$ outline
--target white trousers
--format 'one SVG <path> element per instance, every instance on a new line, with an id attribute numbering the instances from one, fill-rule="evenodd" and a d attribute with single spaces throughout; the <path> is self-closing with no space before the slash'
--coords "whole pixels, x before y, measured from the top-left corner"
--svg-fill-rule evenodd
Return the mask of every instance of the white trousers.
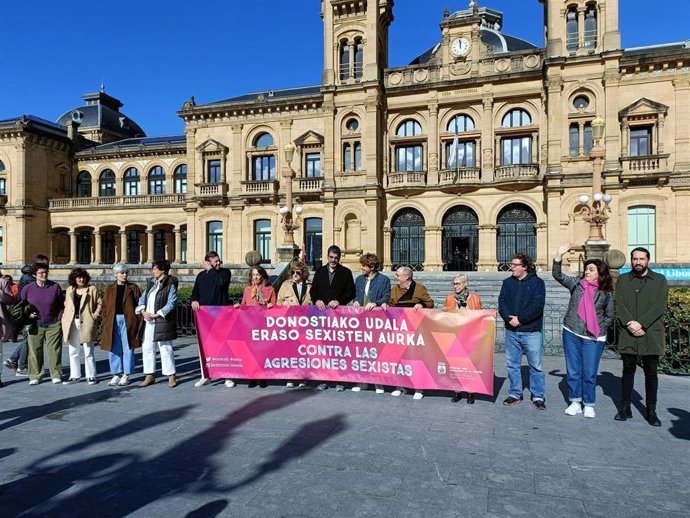
<path id="1" fill-rule="evenodd" d="M 67 343 L 70 363 L 70 379 L 74 379 L 81 378 L 80 345 L 83 346 L 86 378 L 96 378 L 96 363 L 94 353 L 94 342 L 79 344 L 79 327 L 78 320 L 74 319 L 70 327 L 69 338 Z"/>
<path id="2" fill-rule="evenodd" d="M 172 341 L 153 341 L 154 324 L 147 323 L 145 328 L 144 337 L 142 345 L 143 367 L 144 374 L 155 374 L 156 368 L 156 346 L 160 352 L 161 362 L 161 370 L 163 375 L 168 376 L 172 375 L 176 373 Z"/>

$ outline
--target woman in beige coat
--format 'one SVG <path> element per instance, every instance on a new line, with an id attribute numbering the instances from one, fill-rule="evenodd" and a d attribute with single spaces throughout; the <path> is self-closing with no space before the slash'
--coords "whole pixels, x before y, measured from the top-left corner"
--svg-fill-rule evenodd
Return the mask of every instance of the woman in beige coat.
<path id="1" fill-rule="evenodd" d="M 68 345 L 70 362 L 70 377 L 62 384 L 71 384 L 81 380 L 80 343 L 83 347 L 86 379 L 89 385 L 96 384 L 96 364 L 94 354 L 94 344 L 97 333 L 97 322 L 100 317 L 102 302 L 95 286 L 90 284 L 90 276 L 84 268 L 74 268 L 68 276 L 68 286 L 65 296 L 65 307 L 61 319 L 63 338 L 64 342 Z"/>
<path id="2" fill-rule="evenodd" d="M 309 276 L 309 271 L 307 265 L 301 261 L 294 261 L 291 266 L 290 273 L 290 279 L 285 281 L 281 286 L 277 296 L 277 305 L 291 306 L 300 305 L 311 305 L 311 301 L 310 294 L 311 284 L 308 280 Z M 295 386 L 295 381 L 288 381 L 286 385 L 289 389 Z M 306 386 L 306 382 L 303 380 L 298 382 L 300 387 Z"/>

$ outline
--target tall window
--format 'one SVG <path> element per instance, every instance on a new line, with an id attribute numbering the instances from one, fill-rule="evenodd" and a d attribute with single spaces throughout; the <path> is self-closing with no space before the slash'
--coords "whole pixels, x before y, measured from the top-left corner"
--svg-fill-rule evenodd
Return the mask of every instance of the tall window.
<path id="1" fill-rule="evenodd" d="M 306 218 L 304 224 L 304 236 L 306 259 L 308 264 L 314 267 L 318 267 L 321 266 L 322 260 L 322 218 Z"/>
<path id="2" fill-rule="evenodd" d="M 363 42 L 361 38 L 355 38 L 354 59 L 354 78 L 357 80 L 362 78 L 363 72 L 363 66 L 364 46 Z"/>
<path id="3" fill-rule="evenodd" d="M 446 160 L 448 169 L 463 168 L 465 167 L 470 168 L 476 167 L 476 143 L 473 141 L 459 141 L 446 143 Z"/>
<path id="4" fill-rule="evenodd" d="M 84 231 L 79 231 L 77 235 L 77 264 L 91 264 L 91 231 L 86 230 Z"/>
<path id="5" fill-rule="evenodd" d="M 340 72 L 339 76 L 341 81 L 346 81 L 349 77 L 350 59 L 349 46 L 347 40 L 344 40 L 340 42 L 339 56 L 340 58 Z"/>
<path id="6" fill-rule="evenodd" d="M 207 250 L 211 250 L 216 251 L 222 260 L 223 248 L 223 226 L 221 221 L 211 221 L 207 223 Z"/>
<path id="7" fill-rule="evenodd" d="M 260 219 L 254 221 L 254 243 L 255 249 L 262 255 L 262 263 L 270 263 L 271 259 L 271 221 L 267 219 Z"/>
<path id="8" fill-rule="evenodd" d="M 578 27 L 577 12 L 576 8 L 570 8 L 566 14 L 566 49 L 570 54 L 575 53 L 578 47 L 579 34 L 578 33 Z"/>
<path id="9" fill-rule="evenodd" d="M 597 34 L 597 20 L 596 9 L 594 5 L 589 5 L 585 13 L 584 30 L 584 47 L 588 50 L 594 50 L 596 46 Z"/>
<path id="10" fill-rule="evenodd" d="M 321 171 L 320 167 L 321 163 L 321 158 L 320 153 L 307 153 L 305 158 L 306 168 L 306 177 L 321 177 Z"/>
<path id="11" fill-rule="evenodd" d="M 396 146 L 396 171 L 422 171 L 423 161 L 422 163 L 423 145 L 412 145 L 410 146 Z"/>
<path id="12" fill-rule="evenodd" d="M 187 262 L 187 230 L 185 230 L 187 229 L 181 230 L 181 245 L 180 256 L 182 264 Z"/>
<path id="13" fill-rule="evenodd" d="M 569 156 L 574 157 L 580 156 L 580 140 L 581 136 L 580 133 L 582 130 L 582 147 L 583 155 L 588 155 L 593 146 L 593 139 L 591 122 L 586 122 L 580 126 L 580 123 L 571 123 L 569 127 Z"/>
<path id="14" fill-rule="evenodd" d="M 525 111 L 520 109 L 515 109 L 508 112 L 503 118 L 502 123 L 502 127 L 506 128 L 511 127 L 517 127 L 526 126 L 531 124 L 531 118 L 529 114 Z"/>
<path id="15" fill-rule="evenodd" d="M 346 142 L 343 146 L 343 172 L 362 171 L 362 151 L 360 142 Z"/>
<path id="16" fill-rule="evenodd" d="M 166 234 L 165 230 L 161 229 L 154 229 L 154 260 L 161 260 L 166 258 Z"/>
<path id="17" fill-rule="evenodd" d="M 101 174 L 99 178 L 99 196 L 103 197 L 116 195 L 115 179 L 115 175 L 113 171 L 109 169 L 105 169 Z"/>
<path id="18" fill-rule="evenodd" d="M 648 126 L 643 127 L 631 128 L 630 133 L 630 156 L 645 156 L 651 154 L 652 144 L 651 137 L 652 127 Z"/>
<path id="19" fill-rule="evenodd" d="M 90 174 L 86 171 L 81 171 L 78 175 L 77 179 L 76 192 L 77 197 L 91 197 L 92 193 L 92 179 Z"/>
<path id="20" fill-rule="evenodd" d="M 501 142 L 502 146 L 502 165 L 523 164 L 531 164 L 531 137 L 515 137 L 513 138 L 503 138 Z"/>
<path id="21" fill-rule="evenodd" d="M 166 180 L 164 171 L 161 166 L 155 166 L 150 169 L 148 179 L 148 188 L 149 186 L 148 194 L 165 194 L 166 190 Z"/>
<path id="22" fill-rule="evenodd" d="M 267 154 L 269 153 L 253 156 L 252 167 L 252 179 L 255 181 L 275 180 L 276 159 L 274 154 Z M 255 140 L 254 147 L 258 150 L 270 148 L 274 146 L 274 141 L 272 136 L 268 133 L 261 133 Z"/>
<path id="23" fill-rule="evenodd" d="M 116 232 L 112 230 L 108 230 L 103 232 L 102 231 L 101 244 L 101 249 L 102 259 L 103 263 L 108 264 L 115 264 L 115 254 Z"/>
<path id="24" fill-rule="evenodd" d="M 187 164 L 182 164 L 177 167 L 174 172 L 174 192 L 176 193 L 183 194 L 187 192 Z"/>
<path id="25" fill-rule="evenodd" d="M 126 170 L 124 177 L 124 195 L 129 196 L 140 195 L 140 177 L 138 169 L 131 167 Z"/>
<path id="26" fill-rule="evenodd" d="M 7 193 L 7 187 L 6 180 L 5 167 L 4 163 L 0 160 L 0 195 L 6 195 Z M 0 258 L 1 260 L 1 256 L 0 254 Z"/>
<path id="27" fill-rule="evenodd" d="M 207 179 L 208 183 L 219 183 L 221 180 L 221 160 L 217 159 L 207 161 Z"/>
<path id="28" fill-rule="evenodd" d="M 141 244 L 140 241 L 140 235 L 139 231 L 135 230 L 128 230 L 127 233 L 127 263 L 132 264 L 136 264 L 140 263 L 141 258 L 140 249 Z"/>
<path id="29" fill-rule="evenodd" d="M 656 261 L 656 234 L 655 230 L 656 226 L 655 210 L 655 206 L 636 206 L 628 208 L 628 256 L 634 247 L 644 247 L 648 249 L 650 253 L 650 262 Z"/>

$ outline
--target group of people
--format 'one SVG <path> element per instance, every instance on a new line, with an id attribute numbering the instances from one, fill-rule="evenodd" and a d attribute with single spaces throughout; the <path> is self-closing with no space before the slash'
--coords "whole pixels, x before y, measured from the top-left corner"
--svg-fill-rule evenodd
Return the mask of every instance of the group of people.
<path id="1" fill-rule="evenodd" d="M 156 360 L 156 349 L 160 350 L 162 373 L 167 376 L 169 387 L 176 387 L 175 369 L 172 342 L 177 336 L 175 313 L 177 279 L 169 275 L 170 263 L 164 260 L 153 262 L 151 271 L 152 275 L 143 294 L 137 285 L 128 281 L 128 267 L 122 263 L 114 266 L 115 282 L 107 286 L 102 297 L 92 282 L 89 274 L 84 268 L 75 268 L 69 273 L 65 293 L 58 284 L 49 279 L 50 266 L 47 256 L 38 255 L 30 269 L 25 269 L 16 296 L 10 296 L 11 292 L 6 280 L 0 280 L 0 319 L 3 341 L 11 339 L 15 334 L 25 333 L 27 339 L 22 339 L 11 356 L 2 363 L 17 375 L 29 377 L 29 385 L 38 385 L 44 379 L 44 355 L 47 351 L 51 383 L 56 384 L 72 384 L 82 381 L 81 355 L 83 350 L 85 381 L 92 386 L 97 383 L 94 350 L 100 320 L 102 324 L 100 347 L 109 352 L 109 364 L 112 376 L 109 386 L 127 386 L 135 369 L 135 349 L 141 346 L 145 378 L 139 387 L 147 387 L 155 382 Z M 62 356 L 63 346 L 67 346 L 70 365 L 69 377 L 63 380 Z M 20 312 L 12 311 L 14 305 L 21 306 Z M 19 319 L 14 318 L 14 314 L 24 315 Z"/>
<path id="2" fill-rule="evenodd" d="M 23 274 L 16 296 L 8 280 L 0 277 L 0 322 L 3 341 L 15 334 L 8 306 L 23 301 L 28 311 L 28 348 L 21 341 L 14 354 L 3 363 L 20 375 L 28 374 L 32 386 L 43 379 L 43 354 L 47 350 L 52 383 L 74 383 L 81 380 L 80 348 L 85 357 L 85 378 L 89 384 L 96 384 L 96 367 L 93 352 L 99 318 L 102 322 L 101 348 L 108 351 L 112 386 L 127 386 L 135 369 L 134 350 L 142 346 L 144 380 L 139 387 L 146 387 L 156 382 L 156 349 L 160 350 L 161 370 L 171 388 L 177 385 L 172 342 L 176 337 L 177 279 L 169 274 L 170 264 L 164 260 L 154 262 L 145 292 L 127 280 L 127 265 L 114 265 L 115 281 L 106 288 L 102 300 L 85 269 L 77 268 L 70 273 L 65 295 L 57 284 L 49 280 L 48 257 L 38 255 L 27 280 Z M 618 348 L 623 364 L 620 405 L 614 419 L 621 422 L 632 418 L 631 405 L 634 377 L 638 359 L 645 373 L 646 419 L 653 427 L 661 424 L 656 412 L 658 383 L 657 372 L 659 357 L 664 354 L 664 316 L 669 290 L 664 276 L 649 269 L 650 252 L 641 246 L 631 251 L 631 271 L 620 276 L 615 287 L 607 264 L 599 259 L 586 260 L 580 278 L 562 273 L 562 259 L 572 246 L 567 242 L 559 247 L 552 265 L 552 276 L 572 294 L 562 323 L 569 403 L 565 415 L 595 418 L 597 372 L 609 329 L 618 323 Z M 380 270 L 380 260 L 375 254 L 365 253 L 359 258 L 361 273 L 355 280 L 351 270 L 340 263 L 342 250 L 334 245 L 327 249 L 328 263 L 316 269 L 312 283 L 306 263 L 296 260 L 291 263 L 290 276 L 275 293 L 264 267 L 252 267 L 249 283 L 238 306 L 314 305 L 321 310 L 350 304 L 368 311 L 378 307 L 434 308 L 434 302 L 425 287 L 414 280 L 412 268 L 400 265 L 395 272 L 395 286 Z M 545 411 L 546 405 L 542 351 L 545 286 L 528 254 L 516 253 L 510 261 L 511 276 L 502 282 L 497 311 L 505 326 L 505 352 L 509 385 L 505 406 L 517 406 L 523 401 L 522 356 L 526 356 L 530 371 L 529 390 L 534 408 Z M 215 251 L 205 255 L 204 269 L 196 277 L 191 299 L 194 312 L 204 305 L 221 306 L 229 304 L 228 289 L 232 278 Z M 479 295 L 469 290 L 468 276 L 459 273 L 453 280 L 453 290 L 445 299 L 444 310 L 483 309 Z M 61 359 L 63 342 L 69 347 L 70 376 L 63 382 Z M 346 390 L 343 384 L 319 383 L 319 392 L 335 386 L 336 392 Z M 194 386 L 210 384 L 202 363 L 202 375 Z M 407 391 L 404 387 L 395 387 L 390 394 L 396 398 Z M 368 389 L 368 384 L 357 384 L 350 389 L 356 393 Z M 249 387 L 267 385 L 265 380 L 249 380 Z M 305 380 L 288 381 L 287 387 L 304 386 Z M 234 387 L 237 381 L 226 378 L 225 387 Z M 423 391 L 415 390 L 413 399 L 423 399 Z M 475 403 L 474 394 L 466 394 L 467 404 Z M 375 385 L 376 394 L 384 394 L 384 386 Z M 456 393 L 451 400 L 460 401 L 463 393 Z"/>

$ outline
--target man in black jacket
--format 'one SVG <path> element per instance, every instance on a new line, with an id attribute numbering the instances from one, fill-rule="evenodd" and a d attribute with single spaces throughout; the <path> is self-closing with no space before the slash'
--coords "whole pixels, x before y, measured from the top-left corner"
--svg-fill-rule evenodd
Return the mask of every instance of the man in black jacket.
<path id="1" fill-rule="evenodd" d="M 206 254 L 203 266 L 204 270 L 197 275 L 193 288 L 191 298 L 191 304 L 193 311 L 197 311 L 201 306 L 224 306 L 229 305 L 228 295 L 228 291 L 231 280 L 231 270 L 222 267 L 222 262 L 218 254 L 214 251 L 210 251 Z M 206 377 L 200 357 L 201 371 L 201 378 L 195 383 L 195 387 L 199 387 L 208 384 L 211 380 Z M 226 379 L 224 384 L 230 388 L 235 386 L 234 380 Z"/>
<path id="2" fill-rule="evenodd" d="M 328 248 L 328 263 L 317 269 L 314 276 L 310 293 L 311 299 L 318 308 L 323 311 L 328 307 L 334 309 L 341 305 L 347 305 L 355 298 L 355 286 L 352 271 L 348 268 L 340 264 L 341 252 L 339 246 L 333 245 Z M 321 391 L 325 390 L 330 386 L 326 383 L 321 383 L 316 389 Z M 336 384 L 336 391 L 344 391 L 344 385 Z"/>

